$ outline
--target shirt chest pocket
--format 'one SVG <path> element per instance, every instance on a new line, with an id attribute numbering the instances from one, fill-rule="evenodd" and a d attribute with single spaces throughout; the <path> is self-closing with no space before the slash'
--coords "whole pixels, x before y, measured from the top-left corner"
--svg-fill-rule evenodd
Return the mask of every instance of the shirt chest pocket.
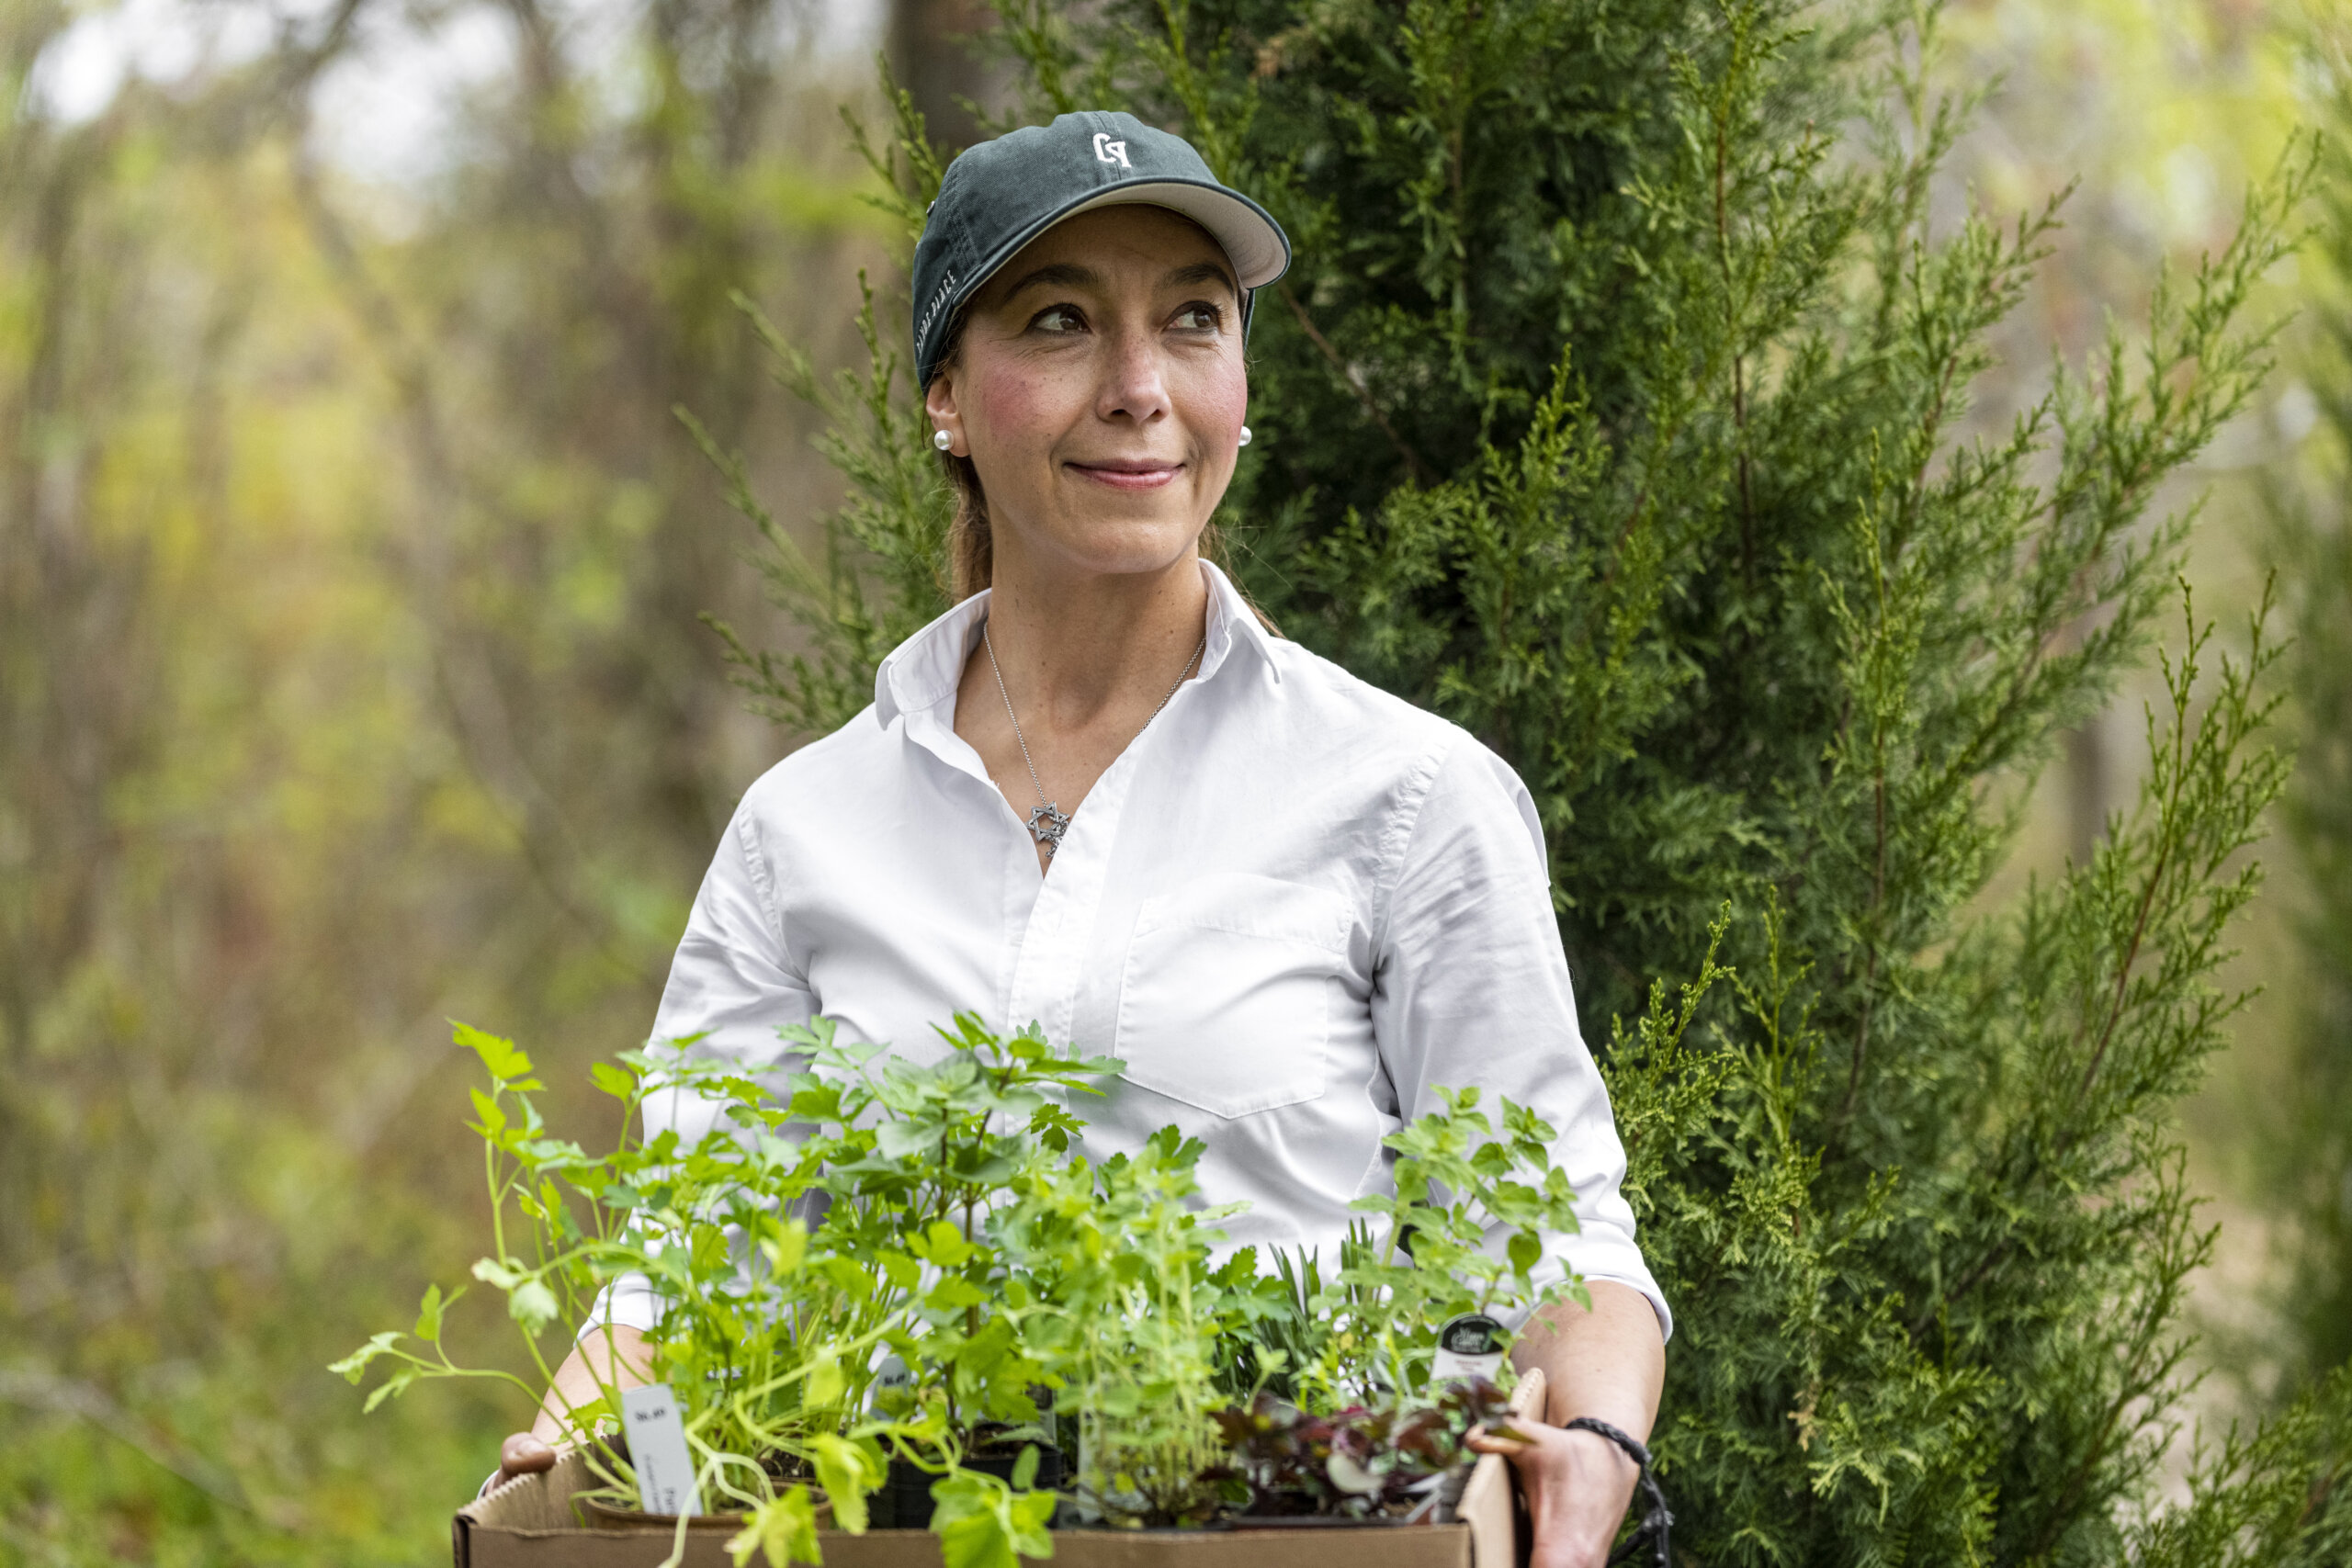
<path id="1" fill-rule="evenodd" d="M 1329 1040 L 1334 1010 L 1340 1003 L 1351 912 L 1346 899 L 1326 890 L 1255 874 L 1224 874 L 1198 877 L 1168 894 L 1147 898 L 1137 910 L 1122 972 L 1114 1054 L 1125 1062 L 1122 1076 L 1137 1086 L 1229 1119 L 1317 1099 L 1326 1091 L 1330 1074 Z"/>

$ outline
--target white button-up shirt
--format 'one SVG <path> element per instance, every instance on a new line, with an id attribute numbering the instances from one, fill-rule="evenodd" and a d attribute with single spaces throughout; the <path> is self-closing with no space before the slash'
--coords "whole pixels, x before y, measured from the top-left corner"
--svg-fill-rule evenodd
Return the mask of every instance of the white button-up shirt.
<path id="1" fill-rule="evenodd" d="M 783 1062 L 779 1027 L 831 1017 L 843 1040 L 879 1043 L 921 1062 L 945 1052 L 933 1027 L 967 1010 L 1004 1032 L 1035 1021 L 1053 1043 L 1125 1062 L 1105 1099 L 1080 1098 L 1091 1157 L 1128 1150 L 1170 1122 L 1205 1145 L 1199 1178 L 1208 1200 L 1251 1205 L 1224 1225 L 1234 1246 L 1314 1249 L 1332 1268 L 1356 1198 L 1392 1188 L 1384 1137 L 1439 1102 L 1435 1087 L 1473 1087 L 1530 1105 L 1559 1134 L 1553 1159 L 1575 1185 L 1582 1233 L 1560 1241 L 1561 1262 L 1645 1293 L 1670 1332 L 1669 1312 L 1635 1245 L 1634 1216 L 1619 1190 L 1625 1163 L 1603 1084 L 1580 1035 L 1533 802 L 1511 769 L 1468 733 L 1263 630 L 1223 573 L 1203 565 L 1211 595 L 1202 665 L 1087 793 L 1045 875 L 1023 822 L 953 725 L 959 681 L 988 610 L 988 592 L 967 599 L 898 648 L 878 669 L 874 706 L 772 767 L 743 797 L 696 899 L 656 1018 L 655 1040 L 705 1034 L 701 1047 L 758 1068 Z M 711 1124 L 713 1108 L 673 1091 L 647 1102 L 648 1137 L 673 1125 L 689 1143 Z M 599 1305 L 612 1321 L 650 1326 L 655 1304 L 627 1282 Z"/>

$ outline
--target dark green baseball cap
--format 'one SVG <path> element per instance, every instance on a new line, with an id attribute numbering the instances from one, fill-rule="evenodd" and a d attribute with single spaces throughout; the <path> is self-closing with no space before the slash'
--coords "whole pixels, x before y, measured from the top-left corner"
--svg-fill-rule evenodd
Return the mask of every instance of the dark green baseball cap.
<path id="1" fill-rule="evenodd" d="M 1052 225 L 1080 213 L 1113 205 L 1136 204 L 1164 207 L 1195 221 L 1223 246 L 1242 288 L 1242 321 L 1246 334 L 1254 288 L 1279 278 L 1290 264 L 1290 246 L 1283 229 L 1261 205 L 1219 182 L 1190 142 L 1120 111 L 1085 111 L 1061 115 L 1045 127 L 1025 127 L 966 150 L 948 167 L 914 254 L 912 328 L 919 388 L 926 388 L 937 370 L 956 316 L 967 299 L 1023 246 Z"/>

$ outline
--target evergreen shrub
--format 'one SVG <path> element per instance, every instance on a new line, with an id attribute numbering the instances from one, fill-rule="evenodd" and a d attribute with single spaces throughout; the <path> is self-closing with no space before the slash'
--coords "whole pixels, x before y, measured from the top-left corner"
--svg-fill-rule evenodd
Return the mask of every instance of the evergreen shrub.
<path id="1" fill-rule="evenodd" d="M 2285 773 L 2263 738 L 2273 644 L 2258 616 L 2234 657 L 2197 616 L 2176 573 L 2191 515 L 2151 516 L 2152 498 L 2245 401 L 2267 366 L 2268 334 L 2238 322 L 2251 287 L 2288 245 L 2303 164 L 2250 194 L 2237 239 L 1992 436 L 1965 434 L 1989 330 L 2020 301 L 2057 210 L 1931 223 L 1930 190 L 1971 107 L 1931 91 L 1933 8 L 1847 20 L 1782 0 L 1004 0 L 997 36 L 1020 69 L 1020 118 L 1114 107 L 1181 131 L 1286 225 L 1298 260 L 1257 302 L 1249 447 L 1221 517 L 1236 576 L 1288 636 L 1469 728 L 1519 770 L 1543 812 L 1564 936 L 1631 1157 L 1627 1190 L 1679 1324 L 1655 1445 L 1677 1510 L 1677 1557 L 1694 1564 L 2345 1562 L 2352 1391 L 2338 1378 L 2268 1428 L 2205 1455 L 2186 1504 L 2166 1508 L 2158 1468 L 2191 1381 L 2182 1296 L 2212 1246 L 2186 1186 L 2171 1119 L 2241 999 L 2215 987 L 2230 921 L 2257 886 L 2247 850 Z M 902 297 L 866 303 L 871 365 L 834 384 L 769 332 L 785 378 L 828 407 L 850 497 L 814 556 L 747 491 L 739 460 L 706 442 L 763 535 L 763 569 L 812 636 L 789 656 L 733 645 L 746 685 L 797 731 L 822 733 L 865 706 L 878 655 L 942 608 L 947 496 L 899 348 Z M 1986 908 L 2024 794 L 2063 728 L 2094 712 L 2154 646 L 2168 694 L 2147 717 L 2147 782 L 2086 863 Z M 910 243 L 946 159 L 903 98 L 897 126 L 867 141 Z M 1685 1037 L 1677 1021 L 1726 902 L 1725 966 Z"/>

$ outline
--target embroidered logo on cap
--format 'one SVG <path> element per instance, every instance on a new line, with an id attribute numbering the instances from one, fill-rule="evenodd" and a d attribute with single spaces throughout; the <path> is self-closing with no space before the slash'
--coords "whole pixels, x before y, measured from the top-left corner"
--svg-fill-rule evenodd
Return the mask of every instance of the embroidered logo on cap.
<path id="1" fill-rule="evenodd" d="M 1127 155 L 1127 142 L 1123 140 L 1114 140 L 1106 132 L 1096 132 L 1092 139 L 1093 152 L 1098 161 L 1103 164 L 1115 164 L 1123 168 L 1133 169 Z"/>

